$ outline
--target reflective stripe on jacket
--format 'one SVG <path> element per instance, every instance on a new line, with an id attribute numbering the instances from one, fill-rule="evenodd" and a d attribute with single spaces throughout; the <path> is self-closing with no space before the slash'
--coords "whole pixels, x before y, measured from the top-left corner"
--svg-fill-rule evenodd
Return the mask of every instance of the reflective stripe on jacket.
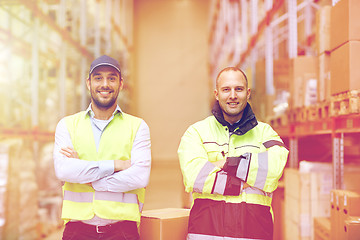
<path id="1" fill-rule="evenodd" d="M 90 185 L 86 184 L 64 182 L 63 191 L 64 197 L 63 201 L 62 218 L 66 220 L 74 219 L 79 220 L 85 220 L 93 218 L 95 214 L 100 217 L 105 219 L 124 220 L 135 221 L 140 222 L 140 213 L 144 202 L 145 188 L 138 189 L 123 193 L 121 192 L 95 191 Z M 81 112 L 66 118 L 66 123 L 74 148 L 82 160 L 92 160 L 96 161 L 107 160 L 130 160 L 132 145 L 141 122 L 139 118 L 123 113 L 116 115 L 103 132 L 101 138 L 97 151 L 93 135 L 91 123 L 89 115 L 84 112 Z"/>
<path id="2" fill-rule="evenodd" d="M 272 193 L 277 187 L 288 157 L 288 152 L 281 139 L 275 131 L 267 123 L 257 122 L 249 104 L 248 104 L 245 110 L 243 118 L 235 127 L 225 123 L 216 114 L 194 124 L 187 129 L 181 140 L 178 152 L 183 179 L 186 191 L 192 193 L 194 199 L 207 199 L 229 203 L 243 203 L 268 207 L 268 211 L 272 213 L 271 207 Z M 215 165 L 216 161 L 226 161 L 224 167 L 220 168 Z M 210 217 L 207 224 L 216 224 L 217 221 L 211 219 Z M 253 235 L 251 234 L 241 238 L 250 239 Z M 251 186 L 244 189 L 244 182 Z M 192 222 L 190 213 L 189 228 Z M 244 223 L 238 223 L 241 228 Z M 220 217 L 226 218 L 226 214 Z M 189 232 L 193 234 L 197 234 L 197 232 Z M 238 238 L 244 235 L 241 233 Z M 262 224 L 259 220 L 258 225 Z"/>

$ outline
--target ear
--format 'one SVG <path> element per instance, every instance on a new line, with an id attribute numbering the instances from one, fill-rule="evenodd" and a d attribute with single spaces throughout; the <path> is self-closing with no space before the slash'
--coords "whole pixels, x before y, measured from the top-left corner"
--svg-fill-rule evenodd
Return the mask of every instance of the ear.
<path id="1" fill-rule="evenodd" d="M 87 88 L 90 92 L 90 76 L 86 81 Z"/>
<path id="2" fill-rule="evenodd" d="M 218 92 L 216 88 L 214 91 L 214 95 L 216 100 L 219 101 L 218 94 Z"/>
<path id="3" fill-rule="evenodd" d="M 123 78 L 120 78 L 120 84 L 119 89 L 122 90 L 124 86 L 124 83 Z"/>
<path id="4" fill-rule="evenodd" d="M 251 89 L 249 87 L 247 90 L 247 100 L 251 99 L 250 98 L 251 93 Z"/>

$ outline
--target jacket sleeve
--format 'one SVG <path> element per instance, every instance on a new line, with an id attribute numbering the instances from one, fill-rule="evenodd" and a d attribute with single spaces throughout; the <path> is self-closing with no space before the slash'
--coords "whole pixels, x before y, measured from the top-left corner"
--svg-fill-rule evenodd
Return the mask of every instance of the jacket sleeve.
<path id="1" fill-rule="evenodd" d="M 240 194 L 243 183 L 240 179 L 234 176 L 231 176 L 208 160 L 208 156 L 199 133 L 192 125 L 185 133 L 182 138 L 178 150 L 178 154 L 186 192 L 194 192 L 211 194 L 232 195 L 236 196 Z"/>
<path id="2" fill-rule="evenodd" d="M 238 157 L 233 157 L 227 158 L 226 162 L 223 168 L 228 174 L 236 177 L 244 181 L 251 186 L 262 190 L 271 193 L 277 188 L 279 180 L 282 174 L 287 161 L 289 151 L 288 150 L 279 136 L 269 125 L 265 125 L 262 137 L 259 136 L 262 141 L 263 149 L 265 150 L 258 153 L 246 153 Z"/>

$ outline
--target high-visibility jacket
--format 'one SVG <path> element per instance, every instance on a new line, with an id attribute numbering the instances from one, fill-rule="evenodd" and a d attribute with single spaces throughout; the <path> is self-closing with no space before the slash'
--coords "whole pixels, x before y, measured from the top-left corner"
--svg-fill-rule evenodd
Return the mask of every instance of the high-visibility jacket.
<path id="1" fill-rule="evenodd" d="M 93 160 L 97 161 L 106 160 L 128 160 L 131 156 L 132 145 L 141 122 L 141 119 L 125 113 L 117 114 L 108 125 L 102 134 L 100 143 L 97 151 L 95 143 L 89 114 L 81 112 L 74 115 L 68 116 L 65 120 L 74 148 L 78 154 L 79 158 L 83 160 Z M 95 214 L 100 217 L 105 219 L 124 220 L 135 221 L 140 222 L 140 213 L 144 202 L 145 188 L 124 192 L 95 191 L 93 187 L 87 184 L 65 182 L 63 189 L 64 198 L 63 201 L 62 218 L 65 220 L 77 219 L 75 220 L 87 220 L 93 218 Z"/>
<path id="2" fill-rule="evenodd" d="M 271 204 L 272 200 L 272 193 L 277 187 L 288 157 L 288 151 L 280 137 L 268 124 L 257 121 L 248 103 L 245 109 L 241 121 L 232 126 L 224 120 L 218 103 L 216 103 L 211 116 L 190 126 L 182 137 L 178 152 L 183 179 L 186 191 L 192 193 L 194 201 L 190 215 L 188 239 L 222 239 L 226 237 L 246 239 L 271 239 L 273 224 Z M 214 162 L 226 160 L 226 164 L 221 168 L 217 167 Z M 245 188 L 243 183 L 247 183 L 250 187 Z"/>

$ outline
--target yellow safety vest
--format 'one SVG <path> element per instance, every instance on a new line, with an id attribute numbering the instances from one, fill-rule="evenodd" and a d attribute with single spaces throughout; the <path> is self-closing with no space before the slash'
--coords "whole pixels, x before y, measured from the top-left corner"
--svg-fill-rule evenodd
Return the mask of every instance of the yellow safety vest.
<path id="1" fill-rule="evenodd" d="M 86 112 L 82 112 L 66 117 L 65 121 L 74 147 L 78 154 L 80 159 L 89 161 L 114 160 L 130 160 L 132 145 L 141 122 L 141 119 L 124 113 L 116 114 L 102 134 L 101 139 L 97 151 L 93 135 L 90 117 Z M 107 192 L 95 191 L 93 187 L 87 184 L 65 182 L 63 189 L 64 198 L 62 212 L 62 218 L 65 220 L 87 220 L 93 218 L 95 214 L 103 219 L 126 220 L 140 222 L 140 213 L 144 202 L 145 192 L 144 188 L 134 190 L 127 192 Z"/>

